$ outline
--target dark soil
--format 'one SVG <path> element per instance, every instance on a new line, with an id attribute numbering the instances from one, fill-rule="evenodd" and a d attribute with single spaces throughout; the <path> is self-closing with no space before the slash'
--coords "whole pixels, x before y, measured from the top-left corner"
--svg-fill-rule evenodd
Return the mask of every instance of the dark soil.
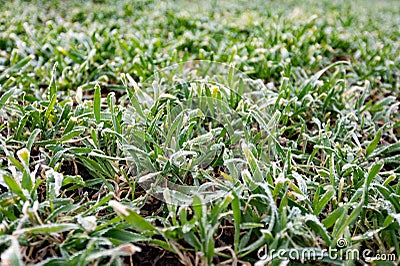
<path id="1" fill-rule="evenodd" d="M 132 265 L 131 262 L 135 266 L 174 266 L 179 266 L 184 265 L 180 261 L 177 255 L 159 248 L 151 244 L 134 244 L 141 247 L 142 251 L 134 254 L 131 258 L 127 258 L 124 262 L 128 265 Z"/>

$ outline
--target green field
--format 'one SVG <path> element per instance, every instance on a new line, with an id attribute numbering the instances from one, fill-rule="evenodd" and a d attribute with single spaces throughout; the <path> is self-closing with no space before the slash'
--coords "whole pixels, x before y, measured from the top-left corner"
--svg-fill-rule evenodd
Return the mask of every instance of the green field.
<path id="1" fill-rule="evenodd" d="M 0 1 L 0 265 L 366 265 L 399 265 L 400 256 L 400 0 L 316 1 L 216 1 L 100 1 Z"/>

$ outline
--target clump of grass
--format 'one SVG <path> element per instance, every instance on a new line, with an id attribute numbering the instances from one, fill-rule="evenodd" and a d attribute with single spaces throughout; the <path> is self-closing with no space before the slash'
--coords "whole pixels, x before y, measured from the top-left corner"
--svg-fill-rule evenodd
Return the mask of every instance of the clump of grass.
<path id="1" fill-rule="evenodd" d="M 399 49 L 399 4 L 394 0 L 371 5 L 358 0 L 352 3 L 318 3 L 311 0 L 301 4 L 290 1 L 267 3 L 248 3 L 246 10 L 238 4 L 212 1 L 210 5 L 181 1 L 170 3 L 147 1 L 134 4 L 128 2 L 70 1 L 68 6 L 59 1 L 7 2 L 0 12 L 0 248 L 2 263 L 50 265 L 59 264 L 138 264 L 151 262 L 193 264 L 279 264 L 284 260 L 275 256 L 263 261 L 259 250 L 311 250 L 319 254 L 325 249 L 342 247 L 336 253 L 370 249 L 375 254 L 392 255 L 387 263 L 398 264 L 400 257 L 399 235 L 400 211 L 399 158 L 400 116 L 398 111 L 400 90 Z M 161 197 L 140 181 L 148 173 L 182 186 L 218 185 L 223 194 L 210 200 L 199 193 L 193 193 L 178 205 L 165 190 Z M 207 86 L 195 92 L 185 83 L 173 84 L 173 79 L 187 73 L 185 69 L 173 68 L 196 60 L 229 66 L 227 72 L 208 72 L 207 77 L 223 86 Z M 365 262 L 365 258 L 332 257 L 324 255 L 316 263 L 345 264 Z M 229 69 L 237 69 L 246 79 L 231 79 Z M 246 81 L 256 80 L 257 87 L 246 87 Z M 217 119 L 212 111 L 217 106 L 220 115 Z M 304 263 L 300 257 L 291 263 Z M 368 263 L 384 264 L 376 260 Z"/>

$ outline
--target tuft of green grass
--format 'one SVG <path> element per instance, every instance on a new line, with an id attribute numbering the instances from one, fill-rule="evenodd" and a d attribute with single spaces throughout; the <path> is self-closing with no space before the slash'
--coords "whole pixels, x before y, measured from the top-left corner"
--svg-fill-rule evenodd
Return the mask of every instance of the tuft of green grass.
<path id="1" fill-rule="evenodd" d="M 167 264 L 200 265 L 239 264 L 278 265 L 289 260 L 291 264 L 349 265 L 361 263 L 398 265 L 400 261 L 400 115 L 399 111 L 400 89 L 400 6 L 398 1 L 390 0 L 373 3 L 363 1 L 337 2 L 308 0 L 302 3 L 294 1 L 210 1 L 195 3 L 191 1 L 68 1 L 36 1 L 3 1 L 0 13 L 0 245 L 1 263 L 13 265 L 116 265 Z M 294 252 L 314 252 L 316 260 L 289 256 Z M 355 250 L 369 257 L 348 256 Z M 263 253 L 272 250 L 285 251 L 280 255 Z M 328 256 L 327 249 L 336 251 Z"/>

